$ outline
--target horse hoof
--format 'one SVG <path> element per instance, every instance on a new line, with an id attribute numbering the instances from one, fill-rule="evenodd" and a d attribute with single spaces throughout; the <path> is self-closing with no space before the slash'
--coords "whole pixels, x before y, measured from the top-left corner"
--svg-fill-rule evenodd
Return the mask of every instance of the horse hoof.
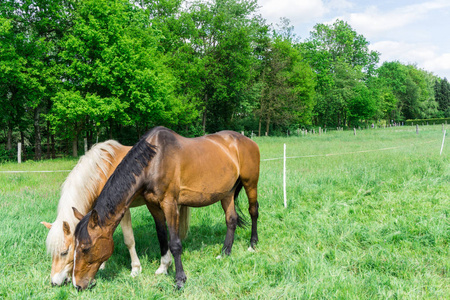
<path id="1" fill-rule="evenodd" d="M 138 267 L 134 267 L 132 268 L 130 276 L 134 278 L 134 277 L 138 276 L 141 272 L 142 271 L 142 267 L 140 266 Z"/>
<path id="2" fill-rule="evenodd" d="M 159 275 L 162 274 L 166 275 L 168 274 L 167 269 L 162 266 L 161 266 L 156 270 L 155 275 Z"/>
<path id="3" fill-rule="evenodd" d="M 249 247 L 248 250 L 250 252 L 255 252 L 255 249 L 251 247 Z"/>
<path id="4" fill-rule="evenodd" d="M 184 283 L 182 282 L 178 282 L 177 281 L 176 286 L 178 290 L 182 290 L 184 287 Z"/>

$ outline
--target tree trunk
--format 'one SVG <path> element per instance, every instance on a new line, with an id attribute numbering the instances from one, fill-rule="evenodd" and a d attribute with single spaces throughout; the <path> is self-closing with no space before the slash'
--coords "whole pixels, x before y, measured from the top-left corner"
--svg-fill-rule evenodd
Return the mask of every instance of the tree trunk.
<path id="1" fill-rule="evenodd" d="M 205 96 L 205 101 L 204 103 L 205 107 L 203 112 L 202 121 L 203 134 L 206 134 L 206 123 L 207 111 L 207 107 L 208 97 L 206 93 Z"/>
<path id="2" fill-rule="evenodd" d="M 259 120 L 258 134 L 259 138 L 261 136 L 261 132 L 262 120 L 261 122 L 262 117 L 260 115 Z"/>
<path id="3" fill-rule="evenodd" d="M 35 160 L 41 160 L 42 158 L 41 138 L 40 121 L 40 107 L 37 107 L 34 112 L 34 120 L 35 140 Z"/>
<path id="4" fill-rule="evenodd" d="M 51 155 L 50 148 L 50 134 L 51 136 L 50 129 L 50 123 L 51 122 L 47 121 L 47 144 L 46 155 L 46 159 L 50 159 L 50 153 Z"/>
<path id="5" fill-rule="evenodd" d="M 11 151 L 12 149 L 12 129 L 10 125 L 8 125 L 7 133 L 7 137 L 6 150 Z"/>
<path id="6" fill-rule="evenodd" d="M 24 142 L 24 135 L 23 131 L 20 131 L 20 138 L 22 146 L 22 161 L 25 161 L 26 159 L 25 143 Z"/>
<path id="7" fill-rule="evenodd" d="M 202 124 L 203 134 L 206 134 L 206 114 L 207 116 L 206 107 L 203 113 L 202 120 Z"/>
<path id="8" fill-rule="evenodd" d="M 78 135 L 76 134 L 72 142 L 72 156 L 74 157 L 78 157 L 77 147 L 78 143 Z"/>
<path id="9" fill-rule="evenodd" d="M 266 128 L 266 132 L 268 135 L 269 131 L 270 121 L 270 116 L 267 117 Z"/>
<path id="10" fill-rule="evenodd" d="M 56 158 L 55 143 L 55 136 L 53 133 L 51 136 L 51 148 L 52 158 L 54 159 Z"/>

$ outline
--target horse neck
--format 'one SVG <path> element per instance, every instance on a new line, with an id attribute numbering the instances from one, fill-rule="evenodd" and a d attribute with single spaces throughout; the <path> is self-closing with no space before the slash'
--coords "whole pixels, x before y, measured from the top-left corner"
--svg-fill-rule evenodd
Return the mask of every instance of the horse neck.
<path id="1" fill-rule="evenodd" d="M 107 210 L 100 201 L 97 201 L 93 209 L 96 209 L 102 221 L 102 226 L 111 228 L 111 234 L 113 233 L 118 225 L 122 219 L 127 210 L 129 209 L 131 204 L 136 197 L 142 193 L 143 187 L 141 178 L 137 178 L 138 180 L 136 184 L 132 186 L 124 196 L 120 198 L 120 200 L 115 203 L 114 209 L 112 212 L 111 207 L 107 207 L 106 206 Z M 98 200 L 101 200 L 100 196 Z"/>
<path id="2" fill-rule="evenodd" d="M 105 142 L 97 144 L 90 149 L 84 156 L 82 156 L 65 181 L 62 186 L 61 196 L 58 205 L 58 212 L 57 217 L 54 223 L 61 223 L 65 221 L 68 223 L 72 232 L 79 221 L 74 215 L 72 208 L 73 206 L 84 215 L 90 211 L 101 190 L 109 177 L 131 147 L 126 147 L 115 141 L 110 140 Z"/>
<path id="3" fill-rule="evenodd" d="M 106 225 L 111 226 L 115 229 L 118 224 L 136 196 L 141 194 L 145 182 L 147 177 L 149 167 L 152 159 L 156 153 L 156 147 L 152 145 L 144 139 L 141 139 L 126 155 L 108 180 L 96 202 L 94 208 L 99 216 L 101 225 Z"/>

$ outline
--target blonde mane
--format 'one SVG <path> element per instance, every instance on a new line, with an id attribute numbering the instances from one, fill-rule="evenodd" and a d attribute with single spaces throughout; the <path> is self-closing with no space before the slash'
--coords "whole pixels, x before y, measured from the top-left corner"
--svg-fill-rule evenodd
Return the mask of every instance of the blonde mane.
<path id="1" fill-rule="evenodd" d="M 62 185 L 61 194 L 57 210 L 57 217 L 48 234 L 46 241 L 47 251 L 54 256 L 59 254 L 66 249 L 62 249 L 64 244 L 63 221 L 65 221 L 69 224 L 72 235 L 76 226 L 79 221 L 75 218 L 72 207 L 77 208 L 82 214 L 86 214 L 92 206 L 94 201 L 97 197 L 96 192 L 102 177 L 99 169 L 106 177 L 112 164 L 111 157 L 114 159 L 116 150 L 123 146 L 115 140 L 108 140 L 108 141 L 94 145 L 85 155 L 81 157 L 77 164 L 69 174 L 67 178 Z"/>

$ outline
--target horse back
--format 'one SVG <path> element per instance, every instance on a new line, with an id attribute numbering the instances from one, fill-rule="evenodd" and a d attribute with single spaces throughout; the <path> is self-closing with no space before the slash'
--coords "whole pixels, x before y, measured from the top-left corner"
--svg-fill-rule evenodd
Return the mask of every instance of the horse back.
<path id="1" fill-rule="evenodd" d="M 168 129 L 159 128 L 148 142 L 156 146 L 157 154 L 152 163 L 152 168 L 149 172 L 154 181 L 148 186 L 157 187 L 164 191 L 168 189 L 177 191 L 180 195 L 180 204 L 192 206 L 201 206 L 208 205 L 232 193 L 236 184 L 239 179 L 257 182 L 259 173 L 259 149 L 256 143 L 241 134 L 231 131 L 222 131 L 217 133 L 195 138 L 185 138 Z"/>

